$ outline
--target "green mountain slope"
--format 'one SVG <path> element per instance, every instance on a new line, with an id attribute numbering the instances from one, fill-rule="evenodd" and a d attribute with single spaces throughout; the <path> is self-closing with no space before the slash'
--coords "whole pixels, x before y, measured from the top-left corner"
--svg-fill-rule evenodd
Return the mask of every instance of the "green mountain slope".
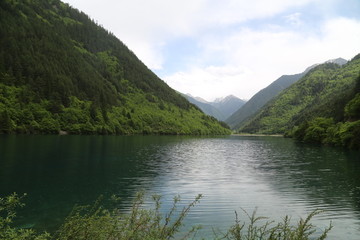
<path id="1" fill-rule="evenodd" d="M 283 75 L 268 86 L 257 93 L 238 110 L 227 119 L 224 121 L 233 129 L 237 129 L 241 128 L 244 123 L 254 114 L 258 111 L 267 103 L 281 92 L 306 75 L 310 70 L 319 65 L 320 64 L 314 64 L 306 69 L 304 72 L 292 75 Z M 334 63 L 340 65 L 340 66 L 346 64 L 348 61 L 342 58 L 338 58 L 336 59 L 329 60 L 324 63 Z"/>
<path id="2" fill-rule="evenodd" d="M 4 0 L 0 2 L 0 132 L 37 133 L 56 133 L 60 130 L 72 133 L 107 133 L 126 134 L 149 133 L 178 134 L 220 134 L 229 133 L 216 120 L 203 114 L 183 97 L 170 88 L 151 71 L 119 40 L 115 36 L 96 24 L 86 15 L 57 0 L 31 0 L 27 1 Z"/>
<path id="3" fill-rule="evenodd" d="M 300 74 L 290 75 L 284 75 L 279 78 L 268 86 L 257 93 L 239 109 L 234 113 L 225 121 L 232 129 L 236 129 L 240 128 L 247 119 L 254 114 L 269 101 L 282 91 L 298 80 L 305 75 L 305 72 Z"/>
<path id="4" fill-rule="evenodd" d="M 270 102 L 263 107 L 255 116 L 245 123 L 239 131 L 243 132 L 271 134 L 278 133 L 282 134 L 296 125 L 300 125 L 303 121 L 307 121 L 318 117 L 333 118 L 335 122 L 344 121 L 344 108 L 354 95 L 354 89 L 356 84 L 356 80 L 360 72 L 360 56 L 358 55 L 353 60 L 342 66 L 332 63 L 328 63 L 317 66 L 298 81 L 285 90 Z"/>
<path id="5" fill-rule="evenodd" d="M 360 150 L 360 74 L 356 81 L 356 84 L 352 91 L 348 91 L 345 95 L 341 96 L 330 101 L 326 104 L 316 107 L 307 112 L 303 117 L 308 117 L 308 119 L 304 119 L 301 123 L 296 125 L 289 131 L 285 135 L 289 137 L 294 137 L 296 140 L 309 143 L 322 144 L 337 146 Z M 321 117 L 325 112 L 327 115 L 332 112 L 334 117 Z M 338 121 L 336 117 L 342 116 L 342 121 Z M 340 109 L 333 111 L 335 110 L 328 111 L 328 109 Z M 338 115 L 340 111 L 341 109 L 342 115 Z"/>

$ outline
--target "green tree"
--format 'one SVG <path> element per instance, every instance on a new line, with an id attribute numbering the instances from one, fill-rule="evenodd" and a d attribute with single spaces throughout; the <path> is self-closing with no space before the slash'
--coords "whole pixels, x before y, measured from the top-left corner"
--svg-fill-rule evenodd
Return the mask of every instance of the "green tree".
<path id="1" fill-rule="evenodd" d="M 16 193 L 14 193 L 4 198 L 0 198 L 0 239 L 9 240 L 45 240 L 50 239 L 50 234 L 46 233 L 42 234 L 37 234 L 34 230 L 30 229 L 20 229 L 12 226 L 14 219 L 16 216 L 16 208 L 22 207 L 25 205 L 20 201 L 25 195 L 19 197 Z"/>
<path id="2" fill-rule="evenodd" d="M 40 123 L 40 131 L 44 133 L 52 134 L 56 134 L 59 133 L 60 127 L 58 121 L 50 117 L 46 118 L 43 118 Z"/>
<path id="3" fill-rule="evenodd" d="M 309 125 L 305 132 L 304 139 L 304 141 L 308 142 L 317 143 L 322 143 L 327 136 L 327 134 L 328 128 L 334 125 L 334 123 L 333 119 L 329 118 L 315 118 L 315 119 L 309 122 Z"/>
<path id="4" fill-rule="evenodd" d="M 12 132 L 14 128 L 14 124 L 10 117 L 8 112 L 7 110 L 3 110 L 0 114 L 0 133 L 10 133 Z"/>
<path id="5" fill-rule="evenodd" d="M 360 120 L 353 122 L 347 122 L 343 124 L 339 130 L 339 136 L 341 140 L 343 146 L 353 149 L 360 149 Z"/>
<path id="6" fill-rule="evenodd" d="M 345 107 L 345 117 L 350 120 L 355 120 L 360 119 L 360 93 L 358 93 Z"/>

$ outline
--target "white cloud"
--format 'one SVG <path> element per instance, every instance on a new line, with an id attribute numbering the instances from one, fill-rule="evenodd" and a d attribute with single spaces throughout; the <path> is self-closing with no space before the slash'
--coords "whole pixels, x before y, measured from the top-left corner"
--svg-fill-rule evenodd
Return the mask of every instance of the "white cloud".
<path id="1" fill-rule="evenodd" d="M 111 0 L 64 0 L 85 12 L 95 19 L 106 28 L 113 32 L 119 38 L 142 59 L 144 63 L 153 69 L 161 69 L 163 65 L 161 48 L 158 43 L 160 42 L 165 43 L 171 39 L 178 37 L 191 36 L 200 36 L 208 29 L 243 22 L 247 20 L 268 17 L 279 13 L 290 7 L 295 6 L 303 5 L 315 0 L 300 0 L 296 1 L 280 0 L 275 0 L 271 1 L 265 0 L 225 0 L 221 1 L 215 0 L 193 0 L 189 1 L 179 0 L 123 0 L 119 1 Z"/>
<path id="2" fill-rule="evenodd" d="M 226 96 L 232 94 L 239 96 L 247 96 L 243 91 L 245 83 L 248 89 L 252 85 L 256 85 L 253 81 L 253 83 L 247 81 L 251 75 L 250 70 L 242 66 L 226 65 L 224 66 L 210 66 L 203 68 L 195 67 L 187 72 L 178 72 L 170 76 L 165 77 L 164 80 L 172 87 L 183 93 L 190 93 L 194 96 L 200 96 L 210 101 L 218 97 Z"/>
<path id="3" fill-rule="evenodd" d="M 301 16 L 302 14 L 298 12 L 291 14 L 287 16 L 285 16 L 285 20 L 291 24 L 297 26 L 299 26 L 303 24 L 302 19 L 301 21 Z"/>
<path id="4" fill-rule="evenodd" d="M 208 6 L 212 11 L 206 11 L 207 13 L 213 11 L 213 15 L 210 17 L 212 21 L 221 23 L 230 24 L 242 22 L 253 19 L 259 19 L 273 16 L 282 12 L 289 8 L 301 6 L 317 0 L 300 0 L 296 1 L 280 0 L 274 0 L 270 1 L 266 0 L 254 0 L 250 1 L 246 0 L 226 0 L 224 1 L 208 1 Z M 215 2 L 218 4 L 211 4 Z"/>
<path id="5" fill-rule="evenodd" d="M 174 40 L 187 37 L 192 39 L 200 51 L 195 54 L 186 58 L 192 65 L 162 77 L 169 85 L 177 90 L 210 99 L 230 94 L 234 94 L 242 98 L 248 98 L 283 74 L 294 74 L 302 71 L 311 64 L 325 61 L 332 58 L 341 57 L 349 59 L 359 52 L 360 32 L 360 20 L 343 18 L 333 18 L 329 15 L 321 19 L 322 10 L 326 8 L 329 1 L 314 0 L 301 0 L 297 1 L 281 0 L 245 0 L 194 0 L 190 1 L 178 0 L 123 0 L 119 1 L 111 0 L 65 0 L 88 14 L 111 31 L 131 49 L 150 68 L 154 70 L 163 69 L 167 61 L 175 62 L 179 59 L 171 58 L 172 52 L 167 54 L 163 52 L 168 43 Z M 302 7 L 310 4 L 316 14 L 310 17 L 316 17 L 316 28 L 309 21 L 309 17 Z M 286 26 L 276 22 L 267 23 L 267 18 L 277 17 L 285 22 L 291 23 Z M 261 23 L 255 28 L 247 23 L 250 19 Z M 328 8 L 334 9 L 335 4 Z M 165 49 L 170 52 L 175 49 Z M 335 0 L 330 2 L 339 2 Z"/>
<path id="6" fill-rule="evenodd" d="M 216 57 L 220 55 L 225 56 L 227 62 L 235 65 L 214 66 L 194 69 L 164 77 L 170 86 L 181 91 L 190 92 L 194 95 L 210 98 L 224 96 L 232 93 L 242 98 L 249 98 L 258 91 L 265 87 L 282 75 L 299 73 L 309 66 L 315 63 L 320 63 L 333 58 L 342 57 L 348 59 L 352 58 L 356 54 L 360 52 L 360 21 L 342 18 L 328 20 L 321 27 L 318 33 L 311 33 L 297 32 L 293 30 L 277 29 L 276 31 L 266 30 L 255 30 L 244 28 L 230 36 L 220 39 L 203 39 L 203 45 L 205 49 L 205 58 Z M 208 89 L 206 93 L 201 93 L 205 87 Z"/>
<path id="7" fill-rule="evenodd" d="M 319 47 L 323 49 L 324 55 L 329 55 L 329 51 L 338 56 L 341 56 L 348 59 L 355 56 L 354 54 L 360 53 L 360 20 L 349 19 L 345 18 L 336 18 L 328 21 L 324 26 L 324 36 Z"/>
<path id="8" fill-rule="evenodd" d="M 137 51 L 141 53 L 141 56 L 137 56 L 151 69 L 156 70 L 160 70 L 163 68 L 163 64 L 164 60 L 161 54 L 157 54 L 162 51 L 161 50 L 163 43 L 153 44 L 136 41 L 132 41 L 131 45 L 135 48 L 137 49 Z M 132 49 L 131 46 L 130 49 Z M 150 63 L 148 64 L 145 63 Z"/>

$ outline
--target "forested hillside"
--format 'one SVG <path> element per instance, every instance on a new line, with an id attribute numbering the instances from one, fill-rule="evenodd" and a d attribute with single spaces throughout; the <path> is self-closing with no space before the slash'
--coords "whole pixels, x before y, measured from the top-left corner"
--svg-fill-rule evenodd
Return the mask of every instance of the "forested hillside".
<path id="1" fill-rule="evenodd" d="M 357 55 L 348 63 L 342 66 L 336 64 L 330 63 L 319 65 L 265 106 L 238 131 L 243 132 L 272 134 L 276 133 L 283 134 L 287 131 L 289 136 L 294 136 L 300 140 L 346 146 L 353 148 L 359 148 L 360 140 L 355 137 L 360 135 L 360 123 L 359 119 L 360 106 L 359 102 L 360 84 L 360 55 Z M 328 134 L 333 134 L 332 139 Z M 311 133 L 306 131 L 312 129 Z"/>
<path id="2" fill-rule="evenodd" d="M 284 75 L 279 78 L 268 86 L 257 93 L 239 109 L 234 113 L 227 119 L 225 121 L 232 129 L 236 129 L 240 128 L 245 121 L 254 114 L 269 101 L 282 91 L 298 80 L 305 75 L 305 72 L 293 75 Z"/>
<path id="3" fill-rule="evenodd" d="M 293 137 L 298 140 L 305 142 L 312 143 L 331 145 L 345 147 L 352 149 L 356 149 L 360 150 L 360 74 L 356 81 L 356 84 L 352 91 L 349 91 L 339 98 L 333 99 L 327 102 L 309 110 L 307 113 L 302 116 L 303 120 L 297 122 L 295 126 L 290 130 L 286 132 L 286 136 Z M 305 117 L 316 116 L 307 119 Z"/>
<path id="4" fill-rule="evenodd" d="M 30 0 L 26 1 L 10 0 L 1 0 L 0 5 L 0 133 L 57 133 L 61 131 L 78 134 L 98 133 L 115 134 L 159 133 L 166 134 L 220 134 L 229 133 L 215 119 L 207 116 L 168 86 L 143 64 L 120 40 L 97 24 L 85 14 L 57 0 Z"/>
<path id="5" fill-rule="evenodd" d="M 315 64 L 305 69 L 305 71 L 301 73 L 290 75 L 284 75 L 279 78 L 273 82 L 268 86 L 257 93 L 248 101 L 237 111 L 228 118 L 225 122 L 233 129 L 238 129 L 242 127 L 246 122 L 254 114 L 258 111 L 267 103 L 281 92 L 306 75 L 310 70 L 321 64 Z M 329 60 L 324 63 L 333 63 L 341 66 L 347 63 L 347 60 L 340 58 Z"/>

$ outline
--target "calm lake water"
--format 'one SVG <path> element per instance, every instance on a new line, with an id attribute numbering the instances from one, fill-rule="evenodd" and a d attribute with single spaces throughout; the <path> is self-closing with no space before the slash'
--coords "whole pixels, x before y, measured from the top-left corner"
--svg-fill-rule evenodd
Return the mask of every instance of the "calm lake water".
<path id="1" fill-rule="evenodd" d="M 75 204 L 85 204 L 93 202 L 101 195 L 108 197 L 115 193 L 123 198 L 123 208 L 127 208 L 137 191 L 144 189 L 149 196 L 156 193 L 162 195 L 164 211 L 169 208 L 175 195 L 179 194 L 184 205 L 194 199 L 197 194 L 203 194 L 203 198 L 186 219 L 187 226 L 200 223 L 203 227 L 198 236 L 208 236 L 212 227 L 222 230 L 227 229 L 235 220 L 235 210 L 239 213 L 241 219 L 245 219 L 242 209 L 251 214 L 256 209 L 259 216 L 266 216 L 279 221 L 286 215 L 290 215 L 294 221 L 316 209 L 327 210 L 312 222 L 322 230 L 332 221 L 334 227 L 328 239 L 359 239 L 360 233 L 360 153 L 331 148 L 305 145 L 279 137 L 254 137 L 232 136 L 220 138 L 206 138 L 161 136 L 0 136 L 0 196 L 4 196 L 13 192 L 29 194 L 25 199 L 26 207 L 19 211 L 18 225 L 40 229 L 54 230 Z"/>

